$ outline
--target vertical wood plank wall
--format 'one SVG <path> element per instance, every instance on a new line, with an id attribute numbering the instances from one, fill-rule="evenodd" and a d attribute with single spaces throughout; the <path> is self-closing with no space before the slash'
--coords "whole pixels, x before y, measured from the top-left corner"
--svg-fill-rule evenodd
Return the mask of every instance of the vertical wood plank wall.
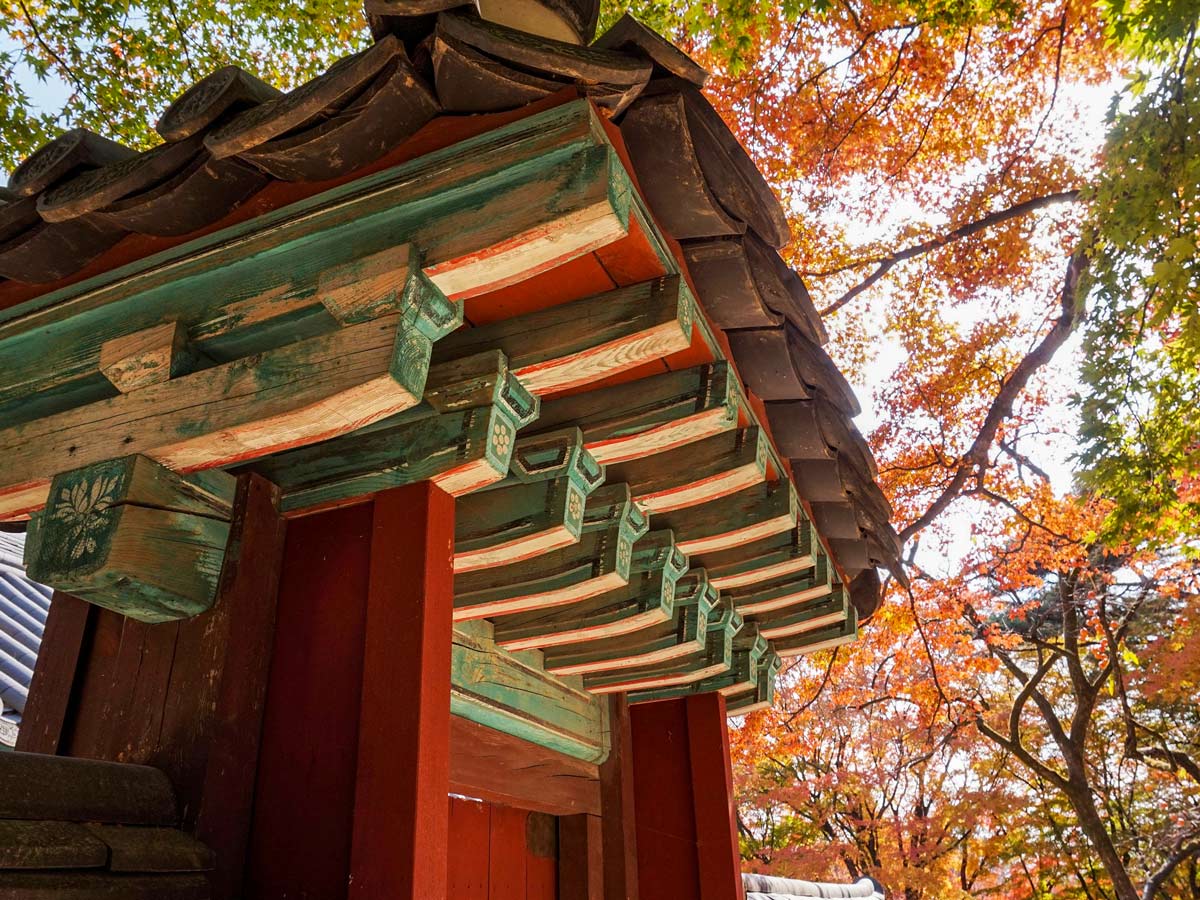
<path id="1" fill-rule="evenodd" d="M 296 519 L 289 522 L 280 592 L 275 654 L 271 666 L 245 895 L 260 900 L 387 897 L 393 900 L 445 898 L 448 816 L 453 499 L 427 481 L 379 494 L 372 502 Z"/>
<path id="2" fill-rule="evenodd" d="M 724 697 L 714 693 L 636 705 L 630 711 L 633 762 L 639 890 L 642 898 L 670 897 L 674 900 L 743 900 L 733 801 Z"/>
<path id="3" fill-rule="evenodd" d="M 150 765 L 164 770 L 176 791 L 183 825 L 218 850 L 213 886 L 215 900 L 230 900 L 238 894 L 266 684 L 266 669 L 272 654 L 278 577 L 283 549 L 284 524 L 278 513 L 278 489 L 252 474 L 239 480 L 233 527 L 237 553 L 227 562 L 216 604 L 210 611 L 187 621 L 148 625 L 59 593 L 53 599 L 17 750 Z"/>
<path id="4" fill-rule="evenodd" d="M 554 837 L 554 816 L 452 796 L 448 805 L 450 813 L 447 896 L 462 900 L 557 900 L 557 843 Z"/>

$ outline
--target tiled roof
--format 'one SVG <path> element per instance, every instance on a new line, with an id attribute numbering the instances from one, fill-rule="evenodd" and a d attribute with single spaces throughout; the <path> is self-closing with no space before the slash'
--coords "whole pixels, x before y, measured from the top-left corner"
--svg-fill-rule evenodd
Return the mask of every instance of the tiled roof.
<path id="1" fill-rule="evenodd" d="M 762 402 L 766 422 L 822 537 L 851 584 L 851 596 L 861 621 L 873 612 L 879 601 L 878 565 L 898 570 L 899 545 L 868 445 L 851 421 L 860 406 L 823 347 L 825 330 L 802 281 L 779 256 L 789 237 L 785 212 L 745 150 L 700 92 L 706 74 L 675 46 L 627 17 L 591 44 L 597 4 L 591 0 L 543 0 L 547 38 L 479 18 L 458 0 L 367 0 L 367 14 L 377 43 L 286 94 L 231 65 L 214 72 L 187 90 L 165 111 L 157 126 L 164 143 L 141 154 L 83 129 L 69 131 L 39 149 L 15 170 L 7 190 L 0 189 L 0 314 L 13 305 L 358 176 L 403 152 L 403 144 L 437 118 L 509 111 L 569 89 L 584 94 L 619 125 L 642 190 L 660 226 L 680 243 L 700 300 L 712 323 L 723 331 L 742 380 Z"/>
<path id="2" fill-rule="evenodd" d="M 49 607 L 52 590 L 27 579 L 22 561 L 24 535 L 0 532 L 0 742 L 11 746 L 15 741 L 16 727 L 21 719 Z"/>
<path id="3" fill-rule="evenodd" d="M 837 884 L 744 873 L 742 879 L 746 900 L 796 900 L 800 898 L 826 898 L 835 900 L 886 900 L 886 890 L 872 878 L 864 877 L 851 884 Z"/>

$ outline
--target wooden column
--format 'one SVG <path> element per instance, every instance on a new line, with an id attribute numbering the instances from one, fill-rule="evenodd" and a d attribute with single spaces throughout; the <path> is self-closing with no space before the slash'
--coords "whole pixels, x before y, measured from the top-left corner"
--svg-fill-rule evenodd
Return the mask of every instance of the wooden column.
<path id="1" fill-rule="evenodd" d="M 450 712 L 450 664 L 453 600 L 454 498 L 428 481 L 381 493 L 374 502 L 350 869 L 349 897 L 358 900 L 385 897 L 395 900 L 440 900 L 446 896 Z"/>
<path id="2" fill-rule="evenodd" d="M 732 784 L 723 696 L 713 693 L 635 705 L 630 714 L 632 738 L 639 889 L 643 897 L 669 896 L 683 900 L 741 900 L 743 895 L 740 878 L 740 863 L 732 799 Z"/>
<path id="3" fill-rule="evenodd" d="M 696 838 L 702 900 L 740 900 L 743 896 L 740 873 L 740 858 L 734 801 L 725 698 L 719 692 L 688 696 L 685 701 L 687 709 L 690 765 L 692 773 L 692 794 L 697 832 Z"/>
<path id="4" fill-rule="evenodd" d="M 77 672 L 84 646 L 92 606 L 76 597 L 56 591 L 53 595 L 44 628 L 41 646 L 47 652 L 40 653 L 34 670 L 26 706 L 15 749 L 22 751 L 50 754 L 57 753 L 68 718 L 68 709 L 77 678 Z"/>
<path id="5" fill-rule="evenodd" d="M 588 813 L 559 817 L 559 900 L 604 900 L 604 884 L 602 834 L 602 819 Z"/>
<path id="6" fill-rule="evenodd" d="M 611 731 L 609 756 L 600 767 L 604 896 L 605 900 L 639 900 L 637 862 L 632 736 L 628 701 L 624 695 L 612 695 L 609 699 Z"/>
<path id="7" fill-rule="evenodd" d="M 255 802 L 251 860 L 244 896 L 267 900 L 297 897 L 344 898 L 444 898 L 446 880 L 452 578 L 453 500 L 427 481 L 380 493 L 373 501 L 289 521 L 265 727 Z"/>

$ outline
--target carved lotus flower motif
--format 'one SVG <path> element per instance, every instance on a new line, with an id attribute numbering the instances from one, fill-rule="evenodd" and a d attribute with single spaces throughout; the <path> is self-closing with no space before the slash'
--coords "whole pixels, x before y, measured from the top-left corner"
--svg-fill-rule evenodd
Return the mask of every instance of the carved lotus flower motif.
<path id="1" fill-rule="evenodd" d="M 95 515 L 112 504 L 119 481 L 117 476 L 102 476 L 93 482 L 81 481 L 68 488 L 64 487 L 60 491 L 51 515 L 53 519 L 65 523 L 67 530 L 66 542 L 72 559 L 77 559 L 87 553 L 95 552 L 96 546 L 96 532 L 105 526 L 104 521 Z"/>
<path id="2" fill-rule="evenodd" d="M 577 492 L 573 491 L 569 494 L 568 501 L 568 512 L 571 519 L 576 520 L 580 519 L 582 514 L 583 501 L 581 496 Z"/>

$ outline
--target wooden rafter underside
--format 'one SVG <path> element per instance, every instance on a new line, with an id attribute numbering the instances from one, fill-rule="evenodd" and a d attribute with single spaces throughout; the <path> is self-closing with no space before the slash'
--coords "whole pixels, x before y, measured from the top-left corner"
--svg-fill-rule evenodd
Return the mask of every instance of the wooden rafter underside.
<path id="1" fill-rule="evenodd" d="M 109 515 L 111 547 L 128 547 L 141 501 L 96 504 L 70 487 L 112 459 L 137 458 L 181 496 L 218 470 L 252 470 L 280 486 L 282 511 L 295 517 L 359 501 L 385 489 L 429 478 L 457 498 L 454 546 L 455 626 L 453 708 L 457 715 L 588 761 L 603 759 L 607 738 L 600 694 L 628 691 L 633 701 L 719 690 L 738 713 L 770 702 L 781 659 L 847 640 L 856 632 L 855 612 L 764 425 L 628 177 L 599 120 L 586 104 L 566 104 L 32 302 L 0 324 L 0 413 L 12 412 L 0 434 L 0 520 L 35 515 L 34 533 L 50 534 L 58 490 L 81 516 Z M 46 551 L 46 579 L 135 615 L 177 617 L 205 607 L 215 575 L 162 593 L 147 575 L 141 601 L 126 603 L 105 586 L 125 573 L 123 556 L 88 576 Z M 220 516 L 202 515 L 200 525 L 212 533 L 197 549 L 210 575 L 223 558 Z"/>

